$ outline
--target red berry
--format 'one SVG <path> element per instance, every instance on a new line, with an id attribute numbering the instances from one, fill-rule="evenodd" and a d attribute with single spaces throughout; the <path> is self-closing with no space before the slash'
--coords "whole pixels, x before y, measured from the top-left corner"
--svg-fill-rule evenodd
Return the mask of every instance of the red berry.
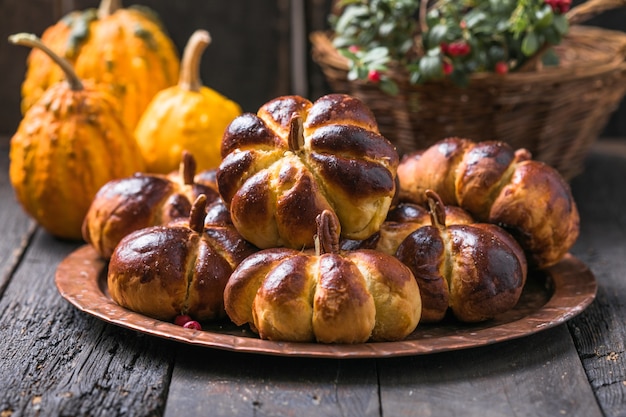
<path id="1" fill-rule="evenodd" d="M 357 53 L 360 49 L 357 45 L 351 45 L 348 49 L 349 51 L 353 53 Z"/>
<path id="2" fill-rule="evenodd" d="M 550 6 L 554 12 L 563 13 L 565 13 L 570 9 L 571 5 L 571 0 L 544 0 L 544 3 Z"/>
<path id="3" fill-rule="evenodd" d="M 500 74 L 504 74 L 508 73 L 509 69 L 508 64 L 504 61 L 500 61 L 496 63 L 494 69 L 496 73 Z"/>
<path id="4" fill-rule="evenodd" d="M 373 69 L 368 72 L 368 78 L 370 82 L 375 83 L 379 83 L 381 79 L 381 75 L 379 71 Z"/>
<path id="5" fill-rule="evenodd" d="M 184 326 L 187 323 L 193 320 L 192 319 L 189 315 L 179 315 L 175 318 L 174 323 L 175 324 L 180 326 Z"/>
<path id="6" fill-rule="evenodd" d="M 454 69 L 452 64 L 449 62 L 448 61 L 444 61 L 442 65 L 443 74 L 448 75 L 452 73 Z"/>
<path id="7" fill-rule="evenodd" d="M 457 41 L 450 43 L 448 46 L 448 54 L 451 56 L 463 56 L 469 54 L 471 50 L 470 45 L 464 41 Z"/>
<path id="8" fill-rule="evenodd" d="M 444 55 L 448 53 L 448 44 L 445 42 L 441 42 L 440 45 L 440 49 L 442 54 L 444 54 Z"/>
<path id="9" fill-rule="evenodd" d="M 570 9 L 571 5 L 571 0 L 561 0 L 559 5 L 559 9 L 561 13 L 565 13 Z"/>
<path id="10" fill-rule="evenodd" d="M 183 325 L 184 328 L 188 329 L 201 330 L 201 326 L 200 323 L 194 320 L 190 320 Z"/>

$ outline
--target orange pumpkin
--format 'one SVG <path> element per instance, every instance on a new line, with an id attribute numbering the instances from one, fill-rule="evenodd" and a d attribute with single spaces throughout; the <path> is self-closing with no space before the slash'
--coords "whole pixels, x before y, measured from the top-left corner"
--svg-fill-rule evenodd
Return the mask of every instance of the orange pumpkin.
<path id="1" fill-rule="evenodd" d="M 42 41 L 53 51 L 70 62 L 81 79 L 92 78 L 107 85 L 111 92 L 119 101 L 125 125 L 132 130 L 150 101 L 157 92 L 176 83 L 178 77 L 180 62 L 176 48 L 152 10 L 138 7 L 122 8 L 121 0 L 102 0 L 98 9 L 71 12 L 57 23 L 44 31 Z M 63 79 L 64 75 L 42 51 L 33 50 L 28 58 L 26 76 L 22 86 L 22 113 L 26 112 L 51 85 Z"/>
<path id="2" fill-rule="evenodd" d="M 39 48 L 46 53 L 63 69 L 68 79 L 51 86 L 37 102 L 27 111 L 11 141 L 10 150 L 10 178 L 18 200 L 26 212 L 50 233 L 58 237 L 80 240 L 83 219 L 94 196 L 103 185 L 114 178 L 125 177 L 144 169 L 144 164 L 135 141 L 120 119 L 116 100 L 104 89 L 90 80 L 79 80 L 69 63 L 55 54 L 34 35 L 18 34 L 9 38 L 12 43 Z"/>

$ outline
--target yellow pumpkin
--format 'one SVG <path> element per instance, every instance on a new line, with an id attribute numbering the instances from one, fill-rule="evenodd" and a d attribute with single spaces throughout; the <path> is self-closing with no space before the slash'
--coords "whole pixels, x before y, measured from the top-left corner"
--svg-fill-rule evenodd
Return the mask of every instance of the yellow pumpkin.
<path id="1" fill-rule="evenodd" d="M 179 71 L 180 62 L 176 48 L 153 11 L 145 7 L 122 8 L 121 0 L 102 0 L 98 9 L 72 12 L 42 33 L 42 41 L 56 53 L 70 62 L 81 79 L 93 78 L 96 82 L 106 84 L 114 96 L 119 100 L 124 122 L 129 129 L 134 129 L 138 120 L 150 101 L 157 92 L 176 83 Z M 29 55 L 26 75 L 22 87 L 22 113 L 26 112 L 51 85 L 63 79 L 63 74 L 42 51 L 34 50 Z"/>
<path id="2" fill-rule="evenodd" d="M 156 95 L 142 116 L 135 131 L 135 137 L 141 150 L 149 172 L 165 174 L 177 169 L 184 149 L 194 155 L 199 170 L 216 169 L 221 161 L 221 141 L 223 133 L 230 122 L 242 113 L 241 106 L 210 88 L 202 85 L 199 74 L 201 54 L 211 41 L 209 33 L 204 30 L 196 30 L 189 39 L 184 52 L 178 85 L 165 89 Z"/>
<path id="3" fill-rule="evenodd" d="M 78 240 L 82 239 L 81 226 L 90 204 L 100 187 L 112 179 L 129 176 L 145 167 L 135 140 L 120 119 L 116 100 L 101 86 L 90 80 L 79 79 L 68 62 L 54 53 L 33 34 L 17 34 L 8 38 L 12 43 L 38 48 L 46 53 L 63 69 L 67 79 L 51 86 L 25 114 L 10 142 L 10 179 L 18 200 L 26 212 L 51 234 L 60 238 Z"/>

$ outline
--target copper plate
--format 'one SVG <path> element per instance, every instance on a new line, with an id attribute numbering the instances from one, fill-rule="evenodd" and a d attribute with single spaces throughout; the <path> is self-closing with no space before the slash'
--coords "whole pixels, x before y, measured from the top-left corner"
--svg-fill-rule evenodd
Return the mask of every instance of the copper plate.
<path id="1" fill-rule="evenodd" d="M 238 327 L 228 322 L 204 325 L 201 331 L 186 329 L 171 323 L 156 320 L 120 307 L 108 296 L 106 280 L 106 264 L 88 244 L 72 253 L 59 264 L 54 280 L 61 295 L 78 309 L 110 323 L 154 336 L 185 343 L 219 349 L 252 353 L 285 356 L 344 358 L 384 357 L 418 355 L 482 346 L 526 336 L 561 324 L 583 311 L 595 298 L 597 286 L 594 276 L 586 265 L 572 255 L 567 255 L 561 262 L 545 271 L 529 276 L 524 292 L 516 308 L 488 322 L 474 325 L 461 324 L 451 319 L 435 325 L 420 324 L 415 331 L 403 341 L 349 345 L 331 344 L 279 342 L 261 340 L 246 327 Z"/>

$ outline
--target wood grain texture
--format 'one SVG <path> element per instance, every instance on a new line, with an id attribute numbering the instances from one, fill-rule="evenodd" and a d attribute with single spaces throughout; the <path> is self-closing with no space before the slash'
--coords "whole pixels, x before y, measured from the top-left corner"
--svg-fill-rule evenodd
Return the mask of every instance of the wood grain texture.
<path id="1" fill-rule="evenodd" d="M 585 174 L 573 180 L 572 187 L 581 215 L 581 235 L 572 252 L 586 263 L 595 274 L 598 284 L 598 292 L 596 300 L 584 313 L 568 324 L 592 386 L 606 416 L 626 416 L 626 307 L 623 296 L 626 292 L 626 213 L 626 195 L 624 184 L 626 177 L 626 151 L 623 147 L 607 141 L 596 145 L 588 157 Z"/>
<path id="2" fill-rule="evenodd" d="M 565 326 L 561 326 L 526 338 L 481 348 L 402 360 L 389 360 L 384 366 L 379 366 L 383 416 L 478 416 L 485 417 L 508 416 L 543 416 L 548 417 L 562 415 L 596 417 L 602 416 Z"/>
<path id="3" fill-rule="evenodd" d="M 0 172 L 2 173 L 0 183 L 0 230 L 2 230 L 2 238 L 0 238 L 0 297 L 9 281 L 11 274 L 19 261 L 24 252 L 35 229 L 35 222 L 27 216 L 15 198 L 15 194 L 8 178 L 9 160 L 8 154 L 9 146 L 9 139 L 4 137 L 0 137 Z"/>
<path id="4" fill-rule="evenodd" d="M 1 194 L 0 227 L 11 232 L 0 240 L 1 258 L 0 266 L 6 285 L 0 299 L 0 416 L 86 415 L 101 416 L 164 416 L 197 415 L 226 416 L 448 416 L 544 416 L 617 417 L 626 415 L 625 306 L 622 295 L 626 294 L 626 220 L 624 182 L 626 175 L 626 147 L 608 142 L 597 143 L 589 157 L 585 173 L 571 183 L 581 214 L 581 236 L 572 252 L 595 273 L 599 287 L 597 299 L 586 311 L 566 324 L 528 337 L 481 348 L 423 356 L 368 360 L 339 360 L 292 358 L 251 355 L 182 345 L 120 329 L 78 311 L 61 298 L 54 286 L 54 273 L 59 262 L 80 244 L 60 241 L 38 229 L 31 238 L 32 224 L 10 197 L 12 191 L 6 179 L 8 142 L 3 138 L 0 142 Z"/>
<path id="5" fill-rule="evenodd" d="M 357 417 L 380 416 L 376 364 L 374 360 L 333 360 L 261 356 L 189 347 L 179 350 L 170 386 L 170 391 L 165 416 L 200 415 L 202 410 L 210 411 L 211 417 L 232 416 L 282 416 L 315 417 L 334 416 Z"/>
<path id="6" fill-rule="evenodd" d="M 59 261 L 77 247 L 75 243 L 62 242 L 39 230 L 0 300 L 0 321 L 2 328 L 0 367 L 0 415 L 88 415 L 92 416 L 161 415 L 164 408 L 173 354 L 172 345 L 162 341 L 158 341 L 108 325 L 78 311 L 61 298 L 54 285 L 54 272 Z"/>

